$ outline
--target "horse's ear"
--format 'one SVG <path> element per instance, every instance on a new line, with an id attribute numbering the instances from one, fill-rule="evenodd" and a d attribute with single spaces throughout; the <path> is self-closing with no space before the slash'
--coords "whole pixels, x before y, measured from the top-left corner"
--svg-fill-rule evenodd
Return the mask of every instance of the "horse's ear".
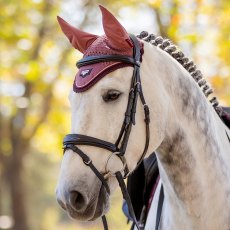
<path id="1" fill-rule="evenodd" d="M 102 13 L 102 19 L 104 31 L 109 40 L 114 48 L 129 49 L 132 47 L 133 47 L 133 45 L 130 39 L 129 35 L 122 25 L 119 22 L 107 9 L 100 5 L 99 6 Z"/>
<path id="2" fill-rule="evenodd" d="M 57 19 L 60 26 L 62 30 L 69 40 L 73 47 L 80 51 L 80 52 L 84 53 L 85 51 L 98 37 L 97 35 L 89 34 L 91 33 L 84 32 L 72 26 L 64 20 L 61 17 L 57 16 Z"/>

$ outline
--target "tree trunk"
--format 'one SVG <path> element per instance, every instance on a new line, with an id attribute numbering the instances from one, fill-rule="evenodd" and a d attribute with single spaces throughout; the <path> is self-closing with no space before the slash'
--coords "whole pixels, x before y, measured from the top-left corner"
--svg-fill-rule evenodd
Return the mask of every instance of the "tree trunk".
<path id="1" fill-rule="evenodd" d="M 0 174 L 0 182 L 1 180 L 0 185 L 0 217 L 3 213 L 2 212 L 2 184 L 3 186 L 2 179 L 3 179 L 1 175 L 1 171 Z M 0 166 L 0 172 L 1 170 L 1 164 Z"/>
<path id="2" fill-rule="evenodd" d="M 25 191 L 25 186 L 23 182 L 23 174 L 22 176 L 23 168 L 23 156 L 17 151 L 21 151 L 18 149 L 14 148 L 13 152 L 14 151 L 9 160 L 10 160 L 7 174 L 9 179 L 8 183 L 9 183 L 11 198 L 12 212 L 14 223 L 14 225 L 13 230 L 29 230 L 27 219 L 26 210 L 26 202 L 25 198 L 26 196 Z"/>

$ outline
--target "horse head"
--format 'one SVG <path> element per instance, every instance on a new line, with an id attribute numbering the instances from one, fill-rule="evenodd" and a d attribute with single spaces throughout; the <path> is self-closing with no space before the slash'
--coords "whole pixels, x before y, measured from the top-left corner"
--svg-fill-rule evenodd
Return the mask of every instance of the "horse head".
<path id="1" fill-rule="evenodd" d="M 143 149 L 147 152 L 146 141 L 146 122 L 147 104 L 136 98 L 135 90 L 139 87 L 137 81 L 132 88 L 132 80 L 134 75 L 134 70 L 138 71 L 135 66 L 140 64 L 135 64 L 128 62 L 134 55 L 134 44 L 129 35 L 124 28 L 112 14 L 100 5 L 103 18 L 103 26 L 105 35 L 99 36 L 81 31 L 70 25 L 58 16 L 58 21 L 62 30 L 69 40 L 73 47 L 82 52 L 87 63 L 83 66 L 79 61 L 79 70 L 76 76 L 69 98 L 71 106 L 71 114 L 72 118 L 71 131 L 72 134 L 81 134 L 88 137 L 93 137 L 111 143 L 116 143 L 123 128 L 123 136 L 130 123 L 133 127 L 128 138 L 125 148 L 125 163 L 121 158 L 117 156 L 117 150 L 109 151 L 105 148 L 100 148 L 82 144 L 78 146 L 81 152 L 85 153 L 92 162 L 98 172 L 103 175 L 109 188 L 109 192 L 97 176 L 72 149 L 66 148 L 61 167 L 61 170 L 56 192 L 58 202 L 69 214 L 72 218 L 80 220 L 93 220 L 107 212 L 109 208 L 109 195 L 113 193 L 118 185 L 113 173 L 120 171 L 125 175 L 125 170 L 133 171 L 142 157 Z M 154 98 L 158 98 L 153 109 L 162 115 L 157 118 L 158 126 L 150 127 L 154 132 L 149 143 L 151 150 L 155 149 L 162 140 L 164 128 L 160 128 L 164 123 L 166 111 L 162 111 L 161 100 L 157 96 L 161 87 L 161 83 L 156 79 L 158 86 L 152 93 L 152 103 Z M 151 46 L 141 40 L 136 40 L 140 48 L 141 74 L 146 76 L 143 80 L 143 92 L 145 92 L 152 81 L 148 77 L 154 71 L 145 60 L 148 55 L 147 47 L 143 55 L 145 46 Z M 95 56 L 108 58 L 104 55 L 112 55 L 120 58 L 125 56 L 128 61 L 122 62 L 119 60 L 102 61 L 98 63 L 94 63 L 90 62 L 90 58 Z M 132 100 L 136 101 L 135 108 L 129 107 L 129 103 L 132 93 L 134 98 Z M 124 128 L 124 116 L 127 123 Z M 128 115 L 128 110 L 133 114 Z"/>

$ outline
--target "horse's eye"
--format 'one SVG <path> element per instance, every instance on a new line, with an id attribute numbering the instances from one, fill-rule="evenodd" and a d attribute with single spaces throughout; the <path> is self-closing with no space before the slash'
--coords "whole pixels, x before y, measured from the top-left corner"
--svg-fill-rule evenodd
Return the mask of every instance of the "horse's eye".
<path id="1" fill-rule="evenodd" d="M 121 94 L 121 92 L 117 90 L 110 90 L 108 91 L 102 96 L 104 101 L 107 102 L 113 101 L 118 99 Z"/>

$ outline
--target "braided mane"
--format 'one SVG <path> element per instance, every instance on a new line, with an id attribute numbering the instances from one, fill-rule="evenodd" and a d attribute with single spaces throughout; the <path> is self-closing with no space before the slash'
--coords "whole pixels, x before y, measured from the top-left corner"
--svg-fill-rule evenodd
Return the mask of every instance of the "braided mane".
<path id="1" fill-rule="evenodd" d="M 160 48 L 166 52 L 185 68 L 190 74 L 192 77 L 197 83 L 206 97 L 207 99 L 213 92 L 213 90 L 203 77 L 203 75 L 200 70 L 199 71 L 194 63 L 194 62 L 187 57 L 185 57 L 184 53 L 180 50 L 178 48 L 170 39 L 159 36 L 152 34 L 148 34 L 148 32 L 144 31 L 142 31 L 137 37 L 155 46 Z M 221 112 L 219 110 L 219 103 L 216 97 L 212 97 L 209 100 L 212 105 L 217 112 Z"/>

